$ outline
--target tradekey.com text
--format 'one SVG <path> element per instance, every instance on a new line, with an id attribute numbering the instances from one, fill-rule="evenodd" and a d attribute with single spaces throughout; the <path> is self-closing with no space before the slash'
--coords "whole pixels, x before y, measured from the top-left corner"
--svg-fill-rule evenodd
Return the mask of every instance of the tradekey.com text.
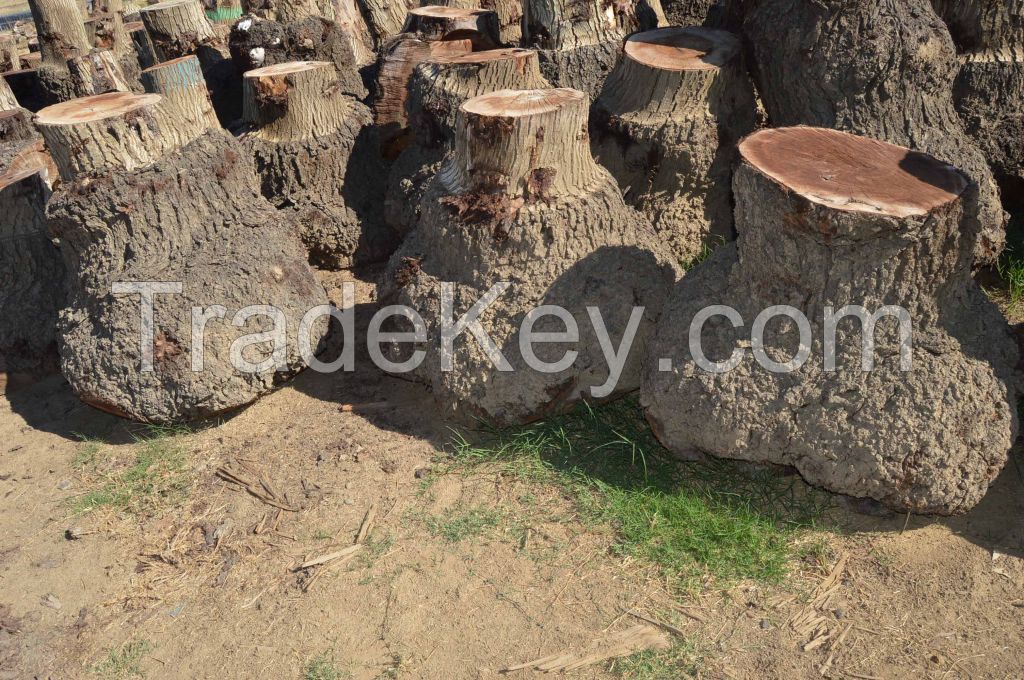
<path id="1" fill-rule="evenodd" d="M 327 304 L 309 308 L 300 320 L 294 339 L 288 336 L 295 323 L 278 307 L 259 303 L 239 308 L 229 317 L 225 305 L 191 306 L 190 370 L 204 371 L 206 352 L 206 334 L 211 324 L 224 323 L 242 329 L 258 322 L 262 330 L 238 336 L 230 344 L 229 359 L 233 368 L 241 373 L 262 373 L 276 370 L 287 371 L 288 342 L 294 341 L 305 364 L 316 372 L 355 371 L 355 285 L 349 282 L 342 284 L 342 308 Z M 486 309 L 514 285 L 506 281 L 496 283 L 459 316 L 455 312 L 456 283 L 442 282 L 439 288 L 439 316 L 431 329 L 418 310 L 402 305 L 389 305 L 376 310 L 366 329 L 366 349 L 375 366 L 389 373 L 408 373 L 421 366 L 429 350 L 438 352 L 442 371 L 456 371 L 455 342 L 476 342 L 499 372 L 516 370 L 504 354 L 516 348 L 498 348 L 481 319 Z M 745 329 L 745 321 L 735 308 L 713 304 L 696 312 L 689 325 L 687 341 L 690 357 L 699 369 L 709 373 L 726 373 L 738 367 L 748 350 L 763 369 L 776 374 L 798 371 L 810 358 L 813 338 L 812 324 L 801 310 L 788 305 L 766 306 L 752 321 L 748 340 L 738 340 L 731 356 L 718 362 L 707 357 L 702 346 L 702 331 L 713 318 L 722 317 L 735 329 Z M 580 320 L 563 307 L 542 304 L 523 316 L 518 333 L 518 349 L 526 369 L 555 374 L 572 366 L 580 353 L 572 347 L 581 341 Z M 912 321 L 908 310 L 898 306 L 883 306 L 872 312 L 856 304 L 839 308 L 825 307 L 821 325 L 823 370 L 836 372 L 836 338 L 839 322 L 851 316 L 861 323 L 861 369 L 868 372 L 874 368 L 876 326 L 883 318 L 892 318 L 898 323 L 900 370 L 912 370 Z M 587 306 L 585 323 L 590 325 L 608 369 L 608 381 L 590 390 L 597 399 L 613 393 L 643 321 L 644 307 L 633 306 L 625 329 L 617 329 L 619 340 L 614 340 L 598 306 Z M 114 282 L 111 292 L 116 296 L 137 295 L 141 318 L 139 344 L 143 372 L 154 372 L 156 297 L 183 294 L 183 283 L 168 281 Z M 769 322 L 782 318 L 795 325 L 799 338 L 797 349 L 786 362 L 776 361 L 766 352 L 764 338 Z M 328 317 L 335 319 L 343 336 L 342 351 L 328 363 L 317 357 L 316 329 Z M 538 345 L 565 344 L 564 353 L 555 361 L 542 360 L 537 354 Z M 406 344 L 416 348 L 402 361 L 393 361 L 384 349 Z M 557 332 L 535 330 L 538 321 L 546 317 L 558 318 L 564 330 Z M 400 332 L 384 329 L 390 319 L 403 319 L 410 330 Z M 670 359 L 658 359 L 659 371 L 674 370 Z M 250 348 L 265 358 L 255 362 L 246 356 Z"/>

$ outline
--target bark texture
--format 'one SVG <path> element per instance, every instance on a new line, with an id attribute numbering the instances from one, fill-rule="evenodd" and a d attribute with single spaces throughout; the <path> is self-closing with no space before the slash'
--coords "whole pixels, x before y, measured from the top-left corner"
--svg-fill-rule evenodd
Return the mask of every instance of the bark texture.
<path id="1" fill-rule="evenodd" d="M 405 24 L 408 11 L 419 3 L 414 0 L 357 0 L 376 44 L 379 49 L 383 48 L 387 43 L 401 33 Z"/>
<path id="2" fill-rule="evenodd" d="M 993 261 L 1005 245 L 1005 218 L 1000 204 L 998 188 L 983 154 L 967 135 L 953 105 L 952 88 L 959 66 L 949 33 L 926 0 L 764 0 L 748 15 L 745 26 L 758 65 L 759 89 L 773 126 L 804 124 L 844 130 L 920 150 L 959 167 L 979 186 L 979 200 L 966 208 L 967 229 L 978 236 L 974 251 L 979 262 Z M 779 31 L 780 26 L 800 26 L 799 30 Z"/>
<path id="3" fill-rule="evenodd" d="M 264 196 L 295 221 L 313 262 L 322 267 L 337 268 L 385 260 L 397 245 L 397 236 L 379 220 L 384 176 L 370 110 L 338 87 L 337 73 L 328 62 L 291 62 L 248 72 L 245 77 L 245 120 L 252 127 L 244 142 L 255 157 Z"/>
<path id="4" fill-rule="evenodd" d="M 494 91 L 463 103 L 455 149 L 423 197 L 423 218 L 390 262 L 381 294 L 384 301 L 408 305 L 424 316 L 425 358 L 412 375 L 431 386 L 435 396 L 450 414 L 466 419 L 476 415 L 501 424 L 525 422 L 567 408 L 590 393 L 590 387 L 604 384 L 609 372 L 583 306 L 598 305 L 612 337 L 621 337 L 634 304 L 646 307 L 636 335 L 643 342 L 678 271 L 647 221 L 624 203 L 612 177 L 592 159 L 586 140 L 587 97 L 575 90 Z M 443 364 L 440 348 L 442 282 L 453 282 L 453 318 L 458 318 L 499 280 L 513 285 L 484 310 L 478 321 L 514 371 L 499 371 L 472 337 L 456 339 L 449 371 Z M 570 348 L 579 352 L 552 373 L 530 369 L 519 347 L 519 327 L 529 311 L 541 304 L 564 306 L 579 322 L 579 344 L 535 346 L 537 358 L 553 364 Z M 639 378 L 638 355 L 627 360 L 616 393 L 636 388 Z M 537 320 L 535 332 L 564 332 L 564 322 L 549 316 Z M 393 361 L 404 356 L 395 346 L 389 354 Z"/>
<path id="5" fill-rule="evenodd" d="M 536 51 L 521 49 L 500 49 L 447 57 L 436 57 L 422 63 L 415 70 L 409 86 L 407 108 L 412 139 L 391 167 L 384 203 L 386 222 L 403 235 L 411 230 L 419 216 L 419 203 L 427 184 L 451 149 L 455 138 L 457 117 L 462 103 L 475 96 L 500 90 L 544 89 L 550 86 L 541 74 Z"/>
<path id="6" fill-rule="evenodd" d="M 738 141 L 755 128 L 756 111 L 753 88 L 743 63 L 739 38 L 728 32 L 703 28 L 668 28 L 634 34 L 625 42 L 625 55 L 606 82 L 592 110 L 591 143 L 597 160 L 608 168 L 626 193 L 626 201 L 645 214 L 682 263 L 689 262 L 710 247 L 733 238 L 731 175 Z"/>
<path id="7" fill-rule="evenodd" d="M 161 106 L 170 114 L 170 120 L 181 120 L 187 128 L 197 130 L 220 127 L 206 85 L 198 59 L 192 55 L 159 64 L 142 72 L 142 82 L 146 92 L 162 95 Z"/>
<path id="8" fill-rule="evenodd" d="M 696 450 L 724 457 L 794 466 L 809 482 L 843 494 L 873 498 L 898 511 L 947 514 L 962 513 L 976 504 L 1001 469 L 1017 433 L 1017 349 L 1001 313 L 984 295 L 971 275 L 974 235 L 961 228 L 964 206 L 976 187 L 955 169 L 925 154 L 828 129 L 785 128 L 762 131 L 746 139 L 740 148 L 743 159 L 735 175 L 737 241 L 722 248 L 685 277 L 672 294 L 649 349 L 641 398 L 656 434 L 667 447 L 684 457 Z M 890 304 L 906 309 L 912 329 L 909 371 L 901 368 L 901 335 L 894 318 L 881 319 L 874 329 L 873 370 L 862 368 L 862 324 L 852 317 L 837 323 L 834 371 L 824 363 L 827 310 L 841 311 L 847 305 L 861 305 L 870 316 Z M 802 338 L 797 324 L 785 316 L 768 322 L 760 342 L 755 331 L 757 315 L 775 305 L 790 305 L 808 319 L 807 335 Z M 718 315 L 690 335 L 690 327 L 699 311 L 715 304 L 733 307 L 741 317 L 738 326 Z M 734 362 L 730 370 L 715 373 L 699 366 L 692 349 L 697 342 L 708 362 Z M 754 360 L 758 352 L 778 365 L 771 370 Z M 807 354 L 803 366 L 790 368 L 802 347 Z"/>
<path id="9" fill-rule="evenodd" d="M 931 0 L 935 10 L 946 23 L 959 50 L 965 52 L 999 49 L 1007 46 L 1024 44 L 1024 2 L 1020 0 Z"/>
<path id="10" fill-rule="evenodd" d="M 248 16 L 233 26 L 229 39 L 230 49 L 235 68 L 241 73 L 259 68 L 296 61 L 320 61 L 331 62 L 336 69 L 337 82 L 344 92 L 360 99 L 365 98 L 368 93 L 358 72 L 359 64 L 353 52 L 349 36 L 336 24 L 321 17 L 311 17 L 290 23 L 282 23 L 253 16 Z"/>
<path id="11" fill-rule="evenodd" d="M 13 91 L 5 79 L 0 78 L 0 111 L 7 111 L 18 107 L 19 105 Z"/>
<path id="12" fill-rule="evenodd" d="M 21 62 L 17 43 L 12 36 L 0 36 L 0 72 L 15 70 L 21 69 Z"/>
<path id="13" fill-rule="evenodd" d="M 498 18 L 498 33 L 500 44 L 506 46 L 518 46 L 522 39 L 522 27 L 523 5 L 522 0 L 437 0 L 433 2 L 424 2 L 423 5 L 431 5 L 470 9 L 477 8 L 494 11 Z"/>
<path id="14" fill-rule="evenodd" d="M 73 389 L 86 403 L 130 419 L 171 424 L 209 416 L 250 403 L 304 367 L 297 344 L 299 322 L 308 309 L 327 302 L 325 293 L 306 263 L 300 244 L 258 192 L 253 165 L 237 141 L 223 131 L 210 131 L 144 170 L 115 169 L 62 186 L 52 198 L 47 211 L 69 273 L 68 300 L 59 322 L 62 369 Z M 138 295 L 113 295 L 110 286 L 116 281 L 181 281 L 183 293 L 154 296 L 153 372 L 142 371 L 140 303 Z M 275 359 L 272 342 L 239 340 L 245 335 L 272 330 L 271 317 L 259 315 L 233 325 L 236 311 L 251 305 L 271 305 L 283 311 L 288 343 Z M 191 307 L 222 305 L 225 316 L 208 321 L 202 347 L 205 368 L 194 372 L 192 362 L 199 347 L 193 340 Z M 255 365 L 267 360 L 269 365 L 244 367 L 230 360 L 234 341 L 241 358 Z M 312 327 L 311 342 L 314 351 L 324 335 L 326 323 Z"/>
<path id="15" fill-rule="evenodd" d="M 101 13 L 94 14 L 95 30 L 92 46 L 99 49 L 111 51 L 117 58 L 121 71 L 132 90 L 141 92 L 140 75 L 141 69 L 132 38 L 128 35 L 123 18 L 124 8 L 122 0 L 105 0 L 94 5 L 94 10 Z"/>
<path id="16" fill-rule="evenodd" d="M 557 87 L 569 87 L 583 90 L 594 98 L 600 91 L 604 80 L 614 67 L 621 54 L 621 45 L 626 35 L 635 31 L 652 29 L 667 24 L 659 0 L 631 0 L 610 4 L 595 0 L 523 0 L 524 16 L 523 45 L 539 50 L 542 70 L 546 78 Z"/>
<path id="17" fill-rule="evenodd" d="M 151 67 L 157 63 L 155 49 L 143 22 L 139 21 L 126 23 L 125 27 L 133 43 L 138 60 L 140 65 L 143 69 Z"/>

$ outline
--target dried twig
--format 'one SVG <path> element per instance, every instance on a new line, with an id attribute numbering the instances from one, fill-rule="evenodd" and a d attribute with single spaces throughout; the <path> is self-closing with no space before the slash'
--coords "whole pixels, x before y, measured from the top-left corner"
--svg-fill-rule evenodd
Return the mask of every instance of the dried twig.
<path id="1" fill-rule="evenodd" d="M 669 631 L 682 638 L 686 638 L 686 633 L 679 628 L 665 622 L 654 619 L 636 611 L 632 610 L 622 610 L 627 614 L 644 621 Z"/>
<path id="2" fill-rule="evenodd" d="M 227 482 L 235 484 L 241 487 L 248 493 L 264 503 L 288 512 L 298 512 L 299 508 L 288 503 L 286 497 L 278 493 L 267 479 L 261 476 L 255 480 L 248 479 L 241 470 L 236 469 L 230 461 L 216 470 L 216 475 Z"/>
<path id="3" fill-rule="evenodd" d="M 339 550 L 304 562 L 292 571 L 297 571 L 329 563 L 344 558 L 349 559 L 363 547 L 361 544 L 355 544 Z"/>
<path id="4" fill-rule="evenodd" d="M 377 510 L 377 504 L 372 504 L 365 514 L 354 542 L 357 544 L 363 543 L 371 531 L 374 520 L 375 521 Z"/>

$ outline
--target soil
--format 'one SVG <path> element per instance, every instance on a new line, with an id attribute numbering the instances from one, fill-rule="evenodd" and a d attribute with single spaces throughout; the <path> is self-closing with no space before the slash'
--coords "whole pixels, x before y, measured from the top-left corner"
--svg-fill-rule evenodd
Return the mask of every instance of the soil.
<path id="1" fill-rule="evenodd" d="M 800 539 L 827 543 L 822 559 L 796 562 L 782 584 L 713 584 L 683 599 L 666 591 L 653 568 L 610 551 L 614 530 L 583 523 L 558 488 L 540 488 L 488 468 L 469 474 L 438 474 L 451 433 L 423 387 L 379 373 L 364 356 L 355 373 L 319 374 L 309 371 L 246 410 L 178 438 L 186 450 L 191 488 L 184 500 L 147 515 L 99 509 L 75 517 L 70 507 L 93 483 L 74 462 L 88 440 L 100 442 L 105 456 L 130 456 L 140 428 L 79 403 L 58 375 L 0 399 L 0 678 L 91 678 L 108 653 L 135 639 L 149 642 L 139 668 L 150 678 L 301 678 L 309 659 L 328 653 L 351 678 L 497 678 L 501 668 L 572 648 L 638 623 L 624 608 L 674 623 L 694 646 L 700 678 L 817 678 L 830 655 L 827 678 L 1021 678 L 1024 642 L 1024 458 L 1017 452 L 980 506 L 958 519 L 853 514 L 841 502 L 822 524 L 833 528 Z M 806 651 L 789 621 L 800 614 L 842 555 L 849 556 L 834 593 L 818 609 L 829 630 L 848 633 L 833 651 L 830 642 Z M 452 543 L 422 519 L 459 508 L 487 507 L 530 527 L 523 535 L 502 526 Z M 314 581 L 292 570 L 303 561 L 350 545 L 371 505 L 378 509 L 369 544 L 348 563 L 326 570 Z M 295 511 L 280 511 L 215 474 L 225 464 L 262 474 Z M 358 316 L 365 324 L 373 305 L 372 271 L 357 285 Z M 579 678 L 618 678 L 606 663 L 567 674 Z M 340 283 L 349 273 L 323 275 L 333 302 L 341 303 Z M 507 677 L 533 677 L 526 669 Z"/>

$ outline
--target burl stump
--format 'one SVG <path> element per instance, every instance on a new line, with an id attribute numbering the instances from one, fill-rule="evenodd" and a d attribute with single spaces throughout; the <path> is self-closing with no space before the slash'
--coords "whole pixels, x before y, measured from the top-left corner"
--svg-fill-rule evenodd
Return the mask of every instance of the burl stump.
<path id="1" fill-rule="evenodd" d="M 440 403 L 456 417 L 478 416 L 500 424 L 525 422 L 565 408 L 584 398 L 603 398 L 636 388 L 639 376 L 639 352 L 633 352 L 613 385 L 586 307 L 596 305 L 613 339 L 632 334 L 642 344 L 678 271 L 646 219 L 625 204 L 613 179 L 592 157 L 586 140 L 587 96 L 580 91 L 565 89 L 503 91 L 477 96 L 462 104 L 455 149 L 430 185 L 422 201 L 422 219 L 390 262 L 380 296 L 384 301 L 407 305 L 424 316 L 426 356 L 413 375 L 430 386 Z M 467 335 L 454 339 L 449 365 L 441 348 L 442 289 L 446 282 L 454 283 L 453 314 L 457 319 L 498 282 L 512 283 L 483 312 L 478 320 L 506 364 Z M 527 315 L 539 305 L 560 305 L 578 322 L 579 342 L 571 345 L 533 344 L 536 359 L 547 364 L 546 372 L 530 366 L 518 332 Z M 567 331 L 567 321 L 541 314 L 532 330 L 555 333 Z M 402 348 L 394 346 L 388 355 L 399 361 Z M 635 305 L 644 307 L 628 324 Z"/>
<path id="2" fill-rule="evenodd" d="M 731 173 L 739 139 L 754 129 L 756 112 L 753 89 L 742 61 L 740 40 L 729 32 L 700 28 L 667 28 L 635 34 L 625 42 L 623 58 L 610 76 L 594 106 L 591 129 L 592 147 L 597 160 L 609 170 L 626 192 L 626 200 L 646 215 L 682 262 L 688 262 L 707 248 L 732 239 Z"/>
<path id="3" fill-rule="evenodd" d="M 478 95 L 505 89 L 543 89 L 550 86 L 541 74 L 536 51 L 515 48 L 491 50 L 448 57 L 432 57 L 417 67 L 410 82 L 407 106 L 412 139 L 391 167 L 385 198 L 385 220 L 398 232 L 405 234 L 413 227 L 419 215 L 419 203 L 427 184 L 452 146 L 455 138 L 457 117 L 461 103 Z"/>
<path id="4" fill-rule="evenodd" d="M 297 339 L 299 322 L 308 309 L 327 302 L 325 293 L 308 266 L 299 240 L 282 225 L 276 210 L 259 193 L 253 163 L 236 140 L 220 129 L 201 132 L 185 145 L 165 139 L 169 129 L 159 105 L 160 95 L 118 95 L 77 100 L 42 110 L 36 118 L 66 180 L 47 206 L 50 223 L 68 271 L 68 297 L 58 325 L 63 373 L 84 402 L 121 416 L 147 422 L 172 423 L 208 416 L 247 404 L 278 385 L 305 365 Z M 141 295 L 113 291 L 115 283 L 162 282 L 181 285 L 181 293 L 153 293 L 152 342 L 146 342 Z M 288 339 L 282 348 L 270 339 L 243 336 L 271 331 L 277 321 Z M 248 317 L 238 311 L 253 305 L 269 305 L 280 311 Z M 313 352 L 325 333 L 324 323 L 310 329 Z M 73 154 L 71 149 L 84 149 L 89 153 Z"/>
<path id="5" fill-rule="evenodd" d="M 369 109 L 340 88 L 336 69 L 328 62 L 300 62 L 280 64 L 250 71 L 244 75 L 244 118 L 251 128 L 244 143 L 254 153 L 264 195 L 296 221 L 313 262 L 330 269 L 386 260 L 398 244 L 397 236 L 380 221 L 384 174 Z"/>
<path id="6" fill-rule="evenodd" d="M 649 349 L 641 398 L 657 436 L 671 450 L 685 456 L 696 450 L 724 457 L 794 466 L 809 482 L 840 493 L 873 498 L 898 511 L 946 514 L 962 513 L 978 503 L 1004 464 L 1017 432 L 1017 350 L 1000 311 L 989 302 L 971 276 L 973 234 L 961 228 L 961 217 L 975 187 L 957 170 L 920 152 L 832 130 L 800 127 L 766 130 L 750 136 L 740 146 L 741 162 L 734 177 L 738 238 L 687 275 L 674 291 Z M 863 307 L 868 327 L 846 314 L 849 304 Z M 729 319 L 711 305 L 730 306 L 738 314 Z M 829 364 L 830 328 L 835 328 L 834 364 Z M 788 305 L 790 317 L 780 317 L 775 305 Z M 911 347 L 902 342 L 905 332 L 912 332 Z M 700 312 L 715 314 L 701 326 Z M 864 342 L 874 334 L 874 348 Z"/>

